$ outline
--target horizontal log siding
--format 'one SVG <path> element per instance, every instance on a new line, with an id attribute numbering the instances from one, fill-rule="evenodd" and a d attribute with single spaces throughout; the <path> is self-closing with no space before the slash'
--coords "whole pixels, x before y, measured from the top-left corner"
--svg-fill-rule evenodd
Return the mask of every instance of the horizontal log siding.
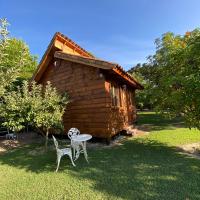
<path id="1" fill-rule="evenodd" d="M 54 66 L 53 62 L 50 63 L 42 77 L 40 83 L 44 84 L 48 81 L 51 81 L 52 85 L 55 86 L 60 93 L 66 92 L 69 94 L 71 102 L 69 104 L 63 117 L 64 126 L 66 132 L 72 127 L 77 127 L 83 133 L 87 133 L 91 134 L 96 137 L 105 138 L 109 138 L 111 133 L 108 128 L 108 122 L 110 117 L 109 108 L 110 104 L 107 98 L 107 94 L 105 90 L 105 82 L 104 78 L 100 78 L 99 73 L 99 69 L 92 67 L 67 61 L 62 60 L 57 62 L 58 66 Z"/>

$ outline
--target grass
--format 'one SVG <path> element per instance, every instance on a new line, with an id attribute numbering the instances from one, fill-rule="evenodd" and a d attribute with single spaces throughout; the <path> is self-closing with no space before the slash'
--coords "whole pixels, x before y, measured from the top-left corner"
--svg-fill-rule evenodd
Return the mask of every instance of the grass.
<path id="1" fill-rule="evenodd" d="M 139 115 L 139 125 L 147 126 L 151 131 L 151 134 L 145 138 L 151 140 L 162 143 L 168 146 L 177 146 L 196 142 L 200 142 L 200 131 L 196 129 L 191 129 L 191 130 L 185 127 L 180 117 L 172 120 L 164 118 L 163 116 L 159 115 L 157 115 L 153 112 L 141 112 Z"/>
<path id="2" fill-rule="evenodd" d="M 183 128 L 179 128 L 178 122 L 170 121 L 165 122 L 162 117 L 153 113 L 141 113 L 139 123 L 146 124 L 151 124 L 152 130 L 148 136 L 135 139 L 129 139 L 120 146 L 106 149 L 88 149 L 90 164 L 86 163 L 82 156 L 76 163 L 77 167 L 72 167 L 68 158 L 63 158 L 58 174 L 54 172 L 56 166 L 55 159 L 56 161 L 55 151 L 51 150 L 44 154 L 38 155 L 30 155 L 29 152 L 41 145 L 36 145 L 25 146 L 0 156 L 0 200 L 38 199 L 36 200 L 45 199 L 57 200 L 66 199 L 90 199 L 94 200 L 99 199 L 149 199 L 169 200 L 178 199 L 200 199 L 200 160 L 195 159 L 179 153 L 175 147 L 181 144 L 200 141 L 200 132 Z"/>

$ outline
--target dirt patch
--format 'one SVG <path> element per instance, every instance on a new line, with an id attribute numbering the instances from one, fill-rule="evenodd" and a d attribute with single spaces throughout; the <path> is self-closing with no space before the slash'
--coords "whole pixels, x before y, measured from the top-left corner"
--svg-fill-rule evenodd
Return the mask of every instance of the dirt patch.
<path id="1" fill-rule="evenodd" d="M 194 155 L 194 156 L 199 158 L 200 160 L 200 142 L 196 143 L 189 144 L 178 146 L 178 149 L 188 154 Z"/>
<path id="2" fill-rule="evenodd" d="M 36 143 L 41 141 L 41 139 L 43 139 L 41 136 L 34 132 L 30 132 L 28 133 L 20 133 L 18 134 L 16 139 L 12 140 L 8 140 L 4 138 L 1 138 L 0 141 L 0 153 L 6 152 L 7 151 L 21 146 L 25 144 L 27 144 Z"/>
<path id="3" fill-rule="evenodd" d="M 128 136 L 126 135 L 120 135 L 116 137 L 114 138 L 116 139 L 111 140 L 111 141 L 109 145 L 104 143 L 96 142 L 88 142 L 87 144 L 88 148 L 111 148 L 115 146 L 120 146 L 124 144 L 122 143 L 128 139 L 128 138 L 133 137 L 138 137 L 142 136 L 147 135 L 150 133 L 145 131 L 144 131 L 137 128 L 131 130 L 132 134 Z"/>
<path id="4" fill-rule="evenodd" d="M 136 127 L 135 130 L 134 138 L 135 137 L 147 135 L 149 134 L 149 132 L 146 128 L 146 130 L 141 129 L 141 127 Z"/>
<path id="5" fill-rule="evenodd" d="M 152 130 L 153 126 L 152 124 L 142 124 L 144 125 L 137 126 L 137 130 L 138 129 L 142 132 L 150 132 Z"/>

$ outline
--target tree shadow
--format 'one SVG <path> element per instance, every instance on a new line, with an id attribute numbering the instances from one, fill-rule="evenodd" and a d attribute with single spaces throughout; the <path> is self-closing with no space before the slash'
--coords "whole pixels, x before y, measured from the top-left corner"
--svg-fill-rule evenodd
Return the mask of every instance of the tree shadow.
<path id="1" fill-rule="evenodd" d="M 147 131 L 151 131 L 168 130 L 172 130 L 178 128 L 182 128 L 186 127 L 181 117 L 177 117 L 173 119 L 169 119 L 165 117 L 160 114 L 152 113 L 153 112 L 148 112 L 146 113 L 139 113 L 138 116 L 138 126 L 139 126 L 141 130 Z"/>
<path id="2" fill-rule="evenodd" d="M 102 192 L 109 196 L 112 199 L 122 198 L 123 199 L 200 199 L 200 194 L 199 190 L 200 182 L 200 161 L 179 153 L 175 148 L 166 146 L 164 144 L 149 140 L 139 139 L 128 140 L 120 146 L 113 147 L 112 149 L 88 149 L 90 163 L 88 165 L 82 155 L 76 163 L 78 166 L 73 168 L 68 158 L 63 158 L 59 171 L 59 173 L 69 173 L 79 179 L 84 180 L 88 180 L 92 182 L 91 186 L 94 191 Z M 51 150 L 44 154 L 35 156 L 26 154 L 38 146 L 27 146 L 8 153 L 7 153 L 0 157 L 0 164 L 13 166 L 22 169 L 35 173 L 54 172 L 56 165 L 56 155 L 54 150 Z"/>

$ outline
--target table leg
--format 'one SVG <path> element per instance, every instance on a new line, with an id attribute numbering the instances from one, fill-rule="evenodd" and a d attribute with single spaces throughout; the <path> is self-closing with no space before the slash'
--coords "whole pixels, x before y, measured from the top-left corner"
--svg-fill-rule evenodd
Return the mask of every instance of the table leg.
<path id="1" fill-rule="evenodd" d="M 74 161 L 75 161 L 79 158 L 80 154 L 80 149 L 79 145 L 77 145 L 75 146 L 75 150 L 76 154 L 75 152 L 75 157 Z"/>
<path id="2" fill-rule="evenodd" d="M 86 146 L 86 141 L 84 141 L 83 144 L 83 148 L 84 156 L 87 162 L 89 163 L 88 158 Z"/>

